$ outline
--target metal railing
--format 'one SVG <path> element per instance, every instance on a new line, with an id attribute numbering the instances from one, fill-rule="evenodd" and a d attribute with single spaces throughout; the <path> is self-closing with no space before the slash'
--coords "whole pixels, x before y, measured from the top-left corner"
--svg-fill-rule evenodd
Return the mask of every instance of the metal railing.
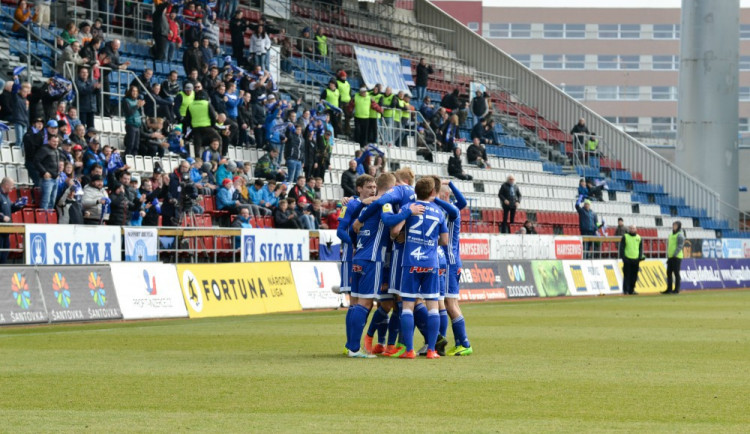
<path id="1" fill-rule="evenodd" d="M 451 49 L 462 54 L 467 61 L 479 70 L 502 76 L 515 77 L 513 81 L 507 83 L 509 91 L 518 97 L 519 101 L 530 107 L 534 107 L 549 119 L 554 119 L 562 125 L 572 125 L 581 117 L 586 118 L 589 129 L 596 131 L 602 143 L 601 148 L 602 153 L 619 160 L 627 167 L 636 168 L 652 183 L 662 184 L 667 192 L 684 198 L 692 206 L 705 209 L 710 217 L 719 217 L 720 195 L 703 184 L 698 180 L 620 130 L 615 126 L 559 89 L 554 85 L 535 73 L 488 41 L 484 39 L 426 0 L 414 0 L 416 19 L 421 23 L 451 29 L 454 33 L 438 33 L 438 37 Z"/>
<path id="2" fill-rule="evenodd" d="M 108 36 L 119 35 L 133 37 L 140 40 L 151 40 L 151 33 L 152 23 L 145 18 L 151 15 L 155 6 L 152 4 L 146 4 L 138 2 L 129 2 L 121 1 L 115 2 L 107 1 L 103 3 L 108 6 L 105 11 L 99 9 L 100 0 L 91 0 L 92 7 L 88 8 L 80 5 L 74 0 L 68 3 L 72 3 L 72 8 L 68 9 L 73 14 L 75 21 L 79 21 L 78 19 L 81 14 L 92 24 L 96 18 L 102 18 L 103 26 L 105 32 Z M 116 7 L 118 10 L 110 10 Z"/>
<path id="3" fill-rule="evenodd" d="M 25 48 L 17 50 L 26 56 L 27 72 L 30 74 L 32 70 L 32 59 L 36 60 L 41 65 L 46 65 L 50 70 L 55 71 L 58 59 L 59 49 L 45 40 L 41 36 L 43 31 L 49 32 L 52 37 L 57 38 L 57 35 L 53 35 L 50 31 L 37 26 L 33 24 L 27 25 L 15 19 L 13 15 L 9 14 L 0 7 L 0 15 L 11 20 L 15 24 L 19 25 L 26 35 L 26 42 L 25 47 L 21 47 L 16 43 L 17 39 L 13 37 L 13 32 L 0 31 L 0 35 L 6 38 L 10 46 Z M 53 63 L 52 65 L 44 58 L 33 53 L 32 46 L 32 40 L 36 43 L 40 43 L 50 49 Z"/>

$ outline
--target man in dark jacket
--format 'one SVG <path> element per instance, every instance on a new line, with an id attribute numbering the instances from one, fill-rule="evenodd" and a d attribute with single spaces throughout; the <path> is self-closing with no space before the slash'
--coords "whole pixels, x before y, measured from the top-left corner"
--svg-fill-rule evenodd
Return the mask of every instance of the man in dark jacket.
<path id="1" fill-rule="evenodd" d="M 239 62 L 241 62 L 245 60 L 244 51 L 245 46 L 244 37 L 249 26 L 248 21 L 244 20 L 242 9 L 237 9 L 234 14 L 230 22 L 229 26 L 231 38 L 232 54 L 233 58 Z"/>
<path id="2" fill-rule="evenodd" d="M 501 233 L 511 234 L 510 225 L 514 223 L 516 210 L 521 200 L 521 194 L 517 185 L 515 185 L 515 180 L 513 175 L 509 175 L 505 183 L 502 184 L 498 194 L 500 199 L 503 211 L 503 220 L 501 224 Z"/>
<path id="3" fill-rule="evenodd" d="M 482 168 L 488 168 L 487 159 L 487 153 L 485 147 L 481 143 L 479 139 L 475 138 L 472 144 L 468 147 L 467 152 L 467 159 L 468 163 L 476 166 Z"/>
<path id="4" fill-rule="evenodd" d="M 152 55 L 155 61 L 159 61 L 166 60 L 166 49 L 168 40 L 169 28 L 166 11 L 169 6 L 171 10 L 172 2 L 163 1 L 163 2 L 156 3 L 152 16 L 152 36 L 154 40 L 154 45 L 152 48 Z"/>
<path id="5" fill-rule="evenodd" d="M 455 88 L 452 93 L 445 96 L 441 101 L 441 106 L 452 113 L 458 110 L 460 106 L 459 99 L 459 88 Z"/>
<path id="6" fill-rule="evenodd" d="M 584 118 L 580 118 L 577 124 L 574 125 L 570 132 L 573 137 L 574 142 L 581 147 L 576 149 L 583 151 L 583 145 L 587 140 L 587 136 L 589 132 Z"/>
<path id="7" fill-rule="evenodd" d="M 575 208 L 579 215 L 579 228 L 582 236 L 596 236 L 598 227 L 600 226 L 597 222 L 598 218 L 595 212 L 591 208 L 591 201 L 587 199 L 584 200 L 582 196 L 579 196 L 579 198 L 575 205 Z M 585 259 L 591 259 L 594 243 L 592 242 L 584 242 Z"/>
<path id="8" fill-rule="evenodd" d="M 36 169 L 42 178 L 41 183 L 41 198 L 40 209 L 54 209 L 55 203 L 57 196 L 58 179 L 60 167 L 61 157 L 58 147 L 59 141 L 59 136 L 48 136 L 47 145 L 40 148 L 36 154 L 34 162 Z"/>
<path id="9" fill-rule="evenodd" d="M 76 83 L 78 103 L 79 117 L 82 123 L 87 127 L 94 127 L 94 117 L 97 112 L 97 101 L 96 94 L 101 85 L 90 78 L 89 72 L 88 68 L 82 67 L 79 71 L 78 77 Z"/>
<path id="10" fill-rule="evenodd" d="M 480 120 L 484 118 L 488 111 L 488 105 L 486 99 L 488 96 L 486 93 L 478 90 L 473 98 L 472 103 L 471 109 L 474 116 L 474 123 L 477 124 Z"/>
<path id="11" fill-rule="evenodd" d="M 357 171 L 357 161 L 353 159 L 349 161 L 349 167 L 341 176 L 341 186 L 344 193 L 344 197 L 352 197 L 357 195 L 356 187 Z"/>
<path id="12" fill-rule="evenodd" d="M 23 137 L 28 129 L 29 123 L 29 103 L 28 98 L 31 93 L 31 84 L 26 82 L 14 88 L 14 94 L 10 96 L 9 101 L 11 103 L 10 110 L 9 122 L 14 124 L 16 135 L 16 146 L 21 146 L 23 143 Z"/>
<path id="13" fill-rule="evenodd" d="M 0 223 L 7 223 L 11 222 L 12 213 L 22 208 L 23 206 L 23 202 L 12 203 L 8 196 L 11 191 L 14 187 L 14 180 L 7 177 L 0 182 Z M 10 248 L 10 239 L 9 234 L 0 234 L 0 264 L 6 263 L 9 252 L 6 250 Z"/>
<path id="14" fill-rule="evenodd" d="M 294 182 L 298 176 L 302 174 L 302 168 L 305 163 L 305 144 L 302 138 L 302 126 L 298 124 L 299 125 L 288 125 L 286 132 L 286 145 L 284 148 L 284 156 L 287 168 L 287 175 L 286 182 Z"/>
<path id="15" fill-rule="evenodd" d="M 471 180 L 474 178 L 470 175 L 465 173 L 462 168 L 461 155 L 462 151 L 460 147 L 456 147 L 453 151 L 453 155 L 449 158 L 448 167 L 448 172 L 450 176 L 463 180 Z"/>
<path id="16" fill-rule="evenodd" d="M 193 41 L 191 47 L 186 50 L 183 56 L 183 66 L 187 74 L 188 73 L 193 70 L 197 71 L 201 71 L 204 64 L 199 41 L 195 40 L 197 41 Z"/>
<path id="17" fill-rule="evenodd" d="M 416 88 L 415 93 L 415 97 L 417 101 L 421 101 L 424 99 L 426 92 L 426 88 L 428 84 L 429 75 L 435 72 L 431 66 L 431 65 L 426 64 L 425 58 L 421 58 L 416 68 L 416 73 L 415 82 Z"/>

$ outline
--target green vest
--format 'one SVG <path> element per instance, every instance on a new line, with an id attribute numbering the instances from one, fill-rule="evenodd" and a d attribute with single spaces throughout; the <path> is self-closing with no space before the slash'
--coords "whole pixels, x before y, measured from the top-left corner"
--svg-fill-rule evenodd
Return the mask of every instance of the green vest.
<path id="1" fill-rule="evenodd" d="M 641 239 L 640 235 L 637 234 L 634 236 L 629 233 L 624 234 L 625 243 L 624 254 L 626 259 L 632 259 L 636 260 L 640 259 L 639 254 Z"/>
<path id="2" fill-rule="evenodd" d="M 345 104 L 351 102 L 351 86 L 347 80 L 341 81 L 337 80 L 337 85 L 340 96 L 341 103 Z"/>
<path id="3" fill-rule="evenodd" d="M 592 140 L 590 139 L 587 143 L 588 151 L 592 152 L 597 150 L 598 146 L 598 140 Z"/>
<path id="4" fill-rule="evenodd" d="M 354 96 L 355 108 L 355 112 L 354 117 L 360 119 L 365 119 L 369 118 L 369 115 L 371 103 L 371 98 L 369 94 L 362 96 L 358 93 Z"/>
<path id="5" fill-rule="evenodd" d="M 327 44 L 327 37 L 324 35 L 316 35 L 315 38 L 318 44 L 318 51 L 321 56 L 327 56 L 328 47 Z"/>
<path id="6" fill-rule="evenodd" d="M 209 102 L 205 100 L 195 100 L 190 104 L 189 108 L 191 116 L 191 126 L 193 129 L 201 127 L 211 127 L 211 122 L 209 114 Z"/>
<path id="7" fill-rule="evenodd" d="M 325 99 L 328 103 L 334 107 L 338 108 L 339 104 L 340 94 L 338 89 L 334 90 L 329 89 L 331 88 L 326 88 L 326 95 Z"/>
<path id="8" fill-rule="evenodd" d="M 383 117 L 388 118 L 393 118 L 394 116 L 394 109 L 392 108 L 384 108 L 386 107 L 390 107 L 395 96 L 396 95 L 392 94 L 388 96 L 384 95 L 381 99 L 384 110 Z"/>
<path id="9" fill-rule="evenodd" d="M 179 108 L 179 112 L 180 116 L 184 117 L 186 114 L 188 106 L 194 101 L 195 97 L 195 92 L 193 92 L 189 95 L 185 94 L 182 90 L 177 94 L 182 96 L 182 103 L 180 107 Z"/>
<path id="10" fill-rule="evenodd" d="M 369 93 L 371 100 L 378 104 L 382 103 L 383 94 L 380 94 L 374 95 L 371 93 Z M 375 110 L 371 108 L 369 112 L 369 118 L 372 119 L 379 119 L 381 118 L 381 114 Z"/>
<path id="11" fill-rule="evenodd" d="M 680 233 L 670 233 L 668 240 L 668 258 L 676 257 L 674 254 L 677 247 L 677 240 Z M 683 257 L 683 252 L 681 249 L 676 256 L 677 258 L 682 259 Z"/>

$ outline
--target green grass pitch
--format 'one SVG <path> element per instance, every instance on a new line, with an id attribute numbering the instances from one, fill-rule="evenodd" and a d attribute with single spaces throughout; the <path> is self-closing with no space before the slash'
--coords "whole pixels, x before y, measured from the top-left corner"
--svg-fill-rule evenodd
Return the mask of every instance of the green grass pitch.
<path id="1" fill-rule="evenodd" d="M 475 354 L 469 357 L 434 360 L 348 359 L 342 356 L 344 311 L 313 312 L 199 320 L 181 320 L 32 327 L 0 329 L 0 432 L 397 432 L 401 431 L 500 432 L 750 432 L 750 291 L 702 292 L 667 296 L 576 298 L 468 305 L 464 310 Z"/>

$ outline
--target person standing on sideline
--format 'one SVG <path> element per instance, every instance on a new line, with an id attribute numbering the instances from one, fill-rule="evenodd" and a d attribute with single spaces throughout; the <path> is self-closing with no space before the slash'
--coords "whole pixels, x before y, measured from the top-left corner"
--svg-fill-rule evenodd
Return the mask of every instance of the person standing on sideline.
<path id="1" fill-rule="evenodd" d="M 667 253 L 667 289 L 661 294 L 678 294 L 680 291 L 681 279 L 680 272 L 683 255 L 683 250 L 685 239 L 682 229 L 682 223 L 677 221 L 672 224 L 672 233 L 668 236 Z M 673 285 L 673 275 L 674 277 L 674 288 Z"/>
<path id="2" fill-rule="evenodd" d="M 425 58 L 421 58 L 416 68 L 415 87 L 415 98 L 417 101 L 421 101 L 425 98 L 426 92 L 426 88 L 428 83 L 429 75 L 435 72 L 431 66 L 431 65 L 426 64 Z"/>
<path id="3" fill-rule="evenodd" d="M 638 279 L 639 267 L 639 263 L 645 258 L 643 252 L 643 243 L 641 237 L 637 233 L 636 225 L 630 225 L 627 233 L 622 237 L 619 249 L 619 256 L 623 263 L 623 293 L 626 295 L 639 295 L 635 290 L 636 283 Z"/>
<path id="4" fill-rule="evenodd" d="M 515 180 L 513 175 L 509 175 L 505 183 L 503 183 L 498 193 L 501 203 L 503 211 L 503 219 L 501 225 L 500 232 L 502 233 L 511 234 L 510 225 L 514 223 L 516 210 L 521 200 L 521 193 L 517 185 L 515 185 Z"/>
<path id="5" fill-rule="evenodd" d="M 597 215 L 591 208 L 591 201 L 587 199 L 583 200 L 583 196 L 579 196 L 579 198 L 575 205 L 575 208 L 579 215 L 579 228 L 581 236 L 588 237 L 596 236 L 598 228 L 604 224 L 603 221 L 601 225 L 597 224 Z M 585 259 L 592 259 L 593 248 L 594 242 L 590 241 L 583 243 Z M 582 202 L 584 206 L 580 206 Z"/>

